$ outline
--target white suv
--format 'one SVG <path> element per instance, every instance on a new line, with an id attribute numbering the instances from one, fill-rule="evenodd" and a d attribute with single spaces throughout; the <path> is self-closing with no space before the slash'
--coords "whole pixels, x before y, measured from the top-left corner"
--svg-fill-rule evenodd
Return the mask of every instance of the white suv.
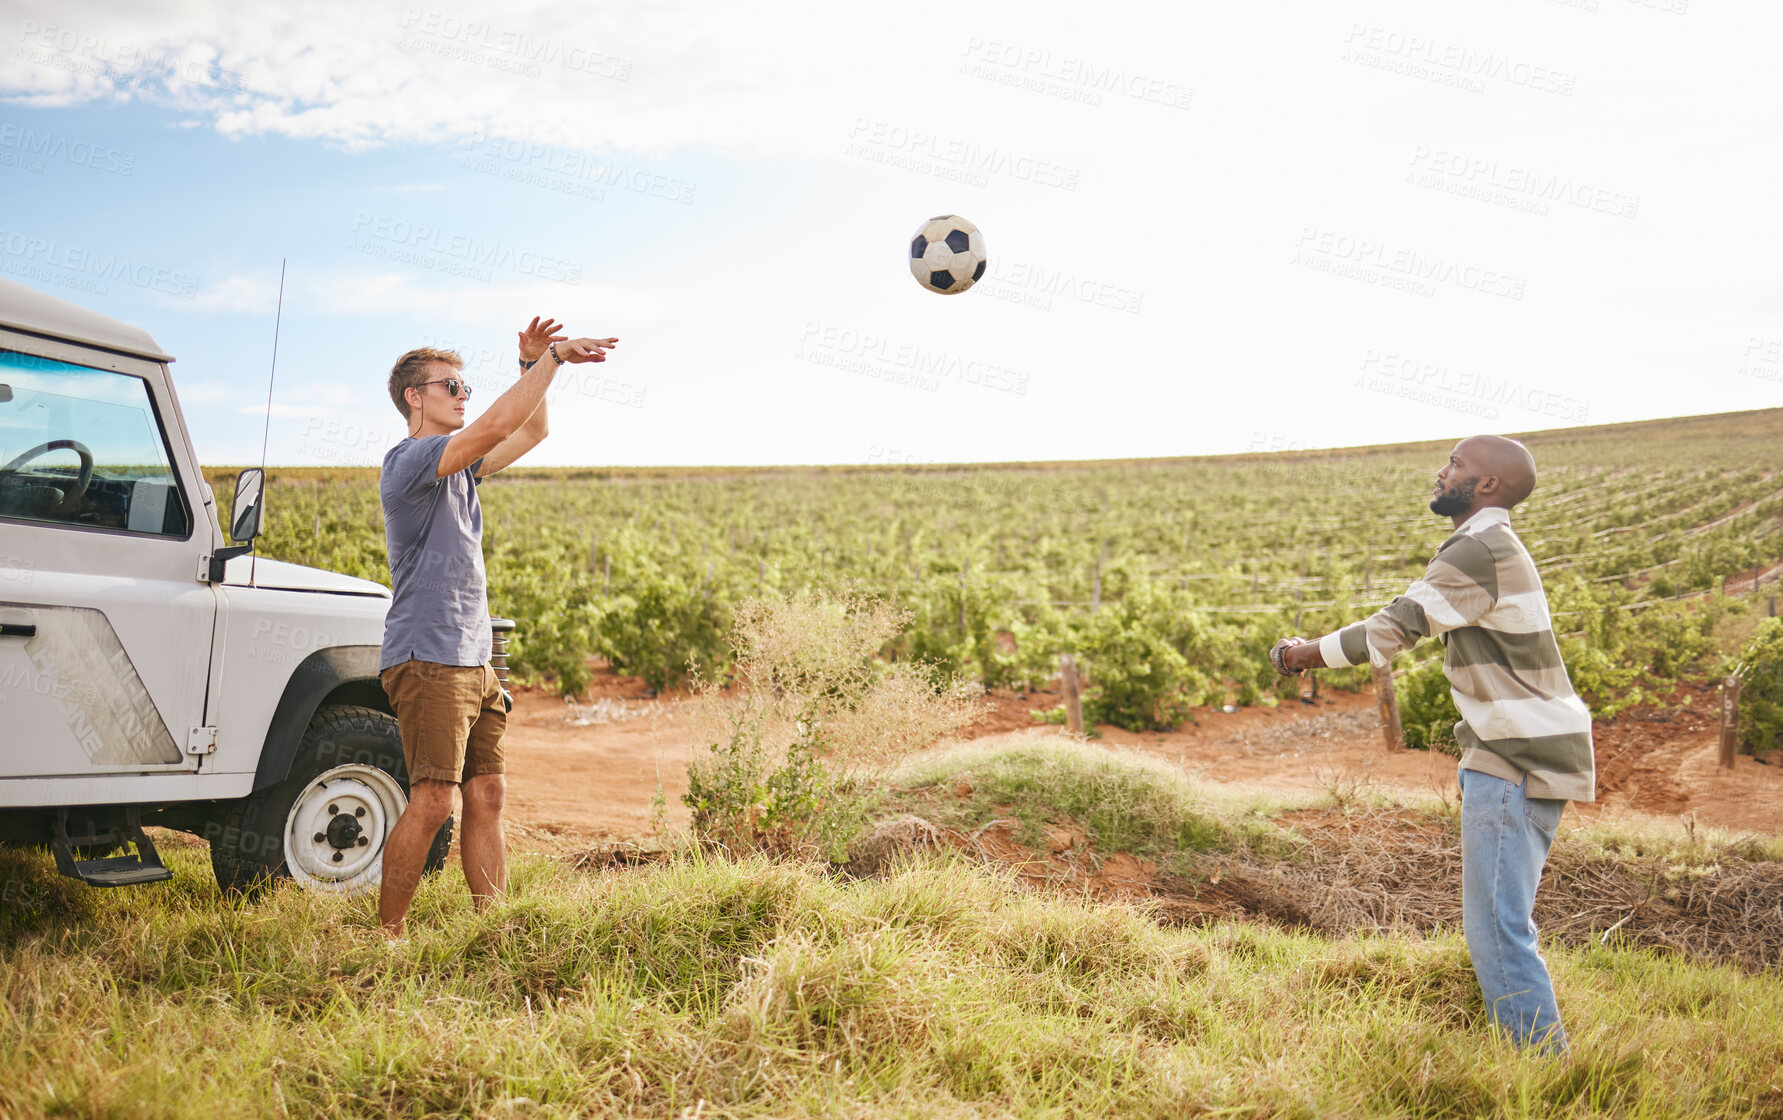
<path id="1" fill-rule="evenodd" d="M 378 583 L 250 555 L 252 543 L 225 544 L 212 493 L 201 475 L 168 369 L 171 360 L 145 331 L 0 279 L 0 842 L 50 845 L 60 871 L 100 887 L 150 882 L 170 877 L 141 826 L 152 823 L 207 838 L 218 882 L 229 890 L 285 875 L 318 890 L 357 890 L 378 884 L 385 839 L 405 805 L 407 783 L 398 729 L 376 671 L 389 591 Z M 250 468 L 237 480 L 231 538 L 251 542 L 262 522 L 263 472 Z M 444 861 L 453 824 L 447 820 L 429 857 L 430 868 Z"/>

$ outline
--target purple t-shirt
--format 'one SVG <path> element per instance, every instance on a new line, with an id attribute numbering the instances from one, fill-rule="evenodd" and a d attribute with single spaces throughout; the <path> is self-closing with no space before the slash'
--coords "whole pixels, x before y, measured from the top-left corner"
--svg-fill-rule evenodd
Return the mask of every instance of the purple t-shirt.
<path id="1" fill-rule="evenodd" d="M 437 474 L 449 434 L 404 439 L 388 451 L 383 461 L 380 487 L 393 589 L 381 650 L 380 670 L 414 659 L 452 666 L 480 666 L 490 659 L 492 642 L 481 543 L 482 519 L 476 474 L 482 460 L 446 478 Z"/>

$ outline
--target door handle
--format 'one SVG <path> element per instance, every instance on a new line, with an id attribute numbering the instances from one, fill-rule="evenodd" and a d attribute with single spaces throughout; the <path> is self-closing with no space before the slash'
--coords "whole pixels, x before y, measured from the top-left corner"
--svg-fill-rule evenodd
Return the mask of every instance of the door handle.
<path id="1" fill-rule="evenodd" d="M 32 638 L 36 636 L 37 628 L 34 623 L 0 623 L 0 637 L 15 637 Z"/>

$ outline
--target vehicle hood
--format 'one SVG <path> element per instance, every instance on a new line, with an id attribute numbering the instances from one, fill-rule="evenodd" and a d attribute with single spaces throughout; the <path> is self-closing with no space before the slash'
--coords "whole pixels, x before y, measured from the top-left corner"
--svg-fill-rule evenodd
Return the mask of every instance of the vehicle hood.
<path id="1" fill-rule="evenodd" d="M 248 555 L 230 558 L 225 565 L 225 584 L 273 589 L 370 596 L 390 598 L 390 591 L 379 583 L 307 566 Z"/>

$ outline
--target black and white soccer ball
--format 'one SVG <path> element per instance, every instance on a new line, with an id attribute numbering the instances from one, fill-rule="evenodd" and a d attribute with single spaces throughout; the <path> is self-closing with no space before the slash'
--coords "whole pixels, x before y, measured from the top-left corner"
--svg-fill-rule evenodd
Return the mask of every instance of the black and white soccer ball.
<path id="1" fill-rule="evenodd" d="M 916 233 L 910 244 L 910 267 L 918 282 L 930 291 L 950 295 L 966 291 L 983 276 L 987 266 L 987 255 L 984 236 L 972 222 L 955 215 L 941 215 L 928 220 Z"/>

